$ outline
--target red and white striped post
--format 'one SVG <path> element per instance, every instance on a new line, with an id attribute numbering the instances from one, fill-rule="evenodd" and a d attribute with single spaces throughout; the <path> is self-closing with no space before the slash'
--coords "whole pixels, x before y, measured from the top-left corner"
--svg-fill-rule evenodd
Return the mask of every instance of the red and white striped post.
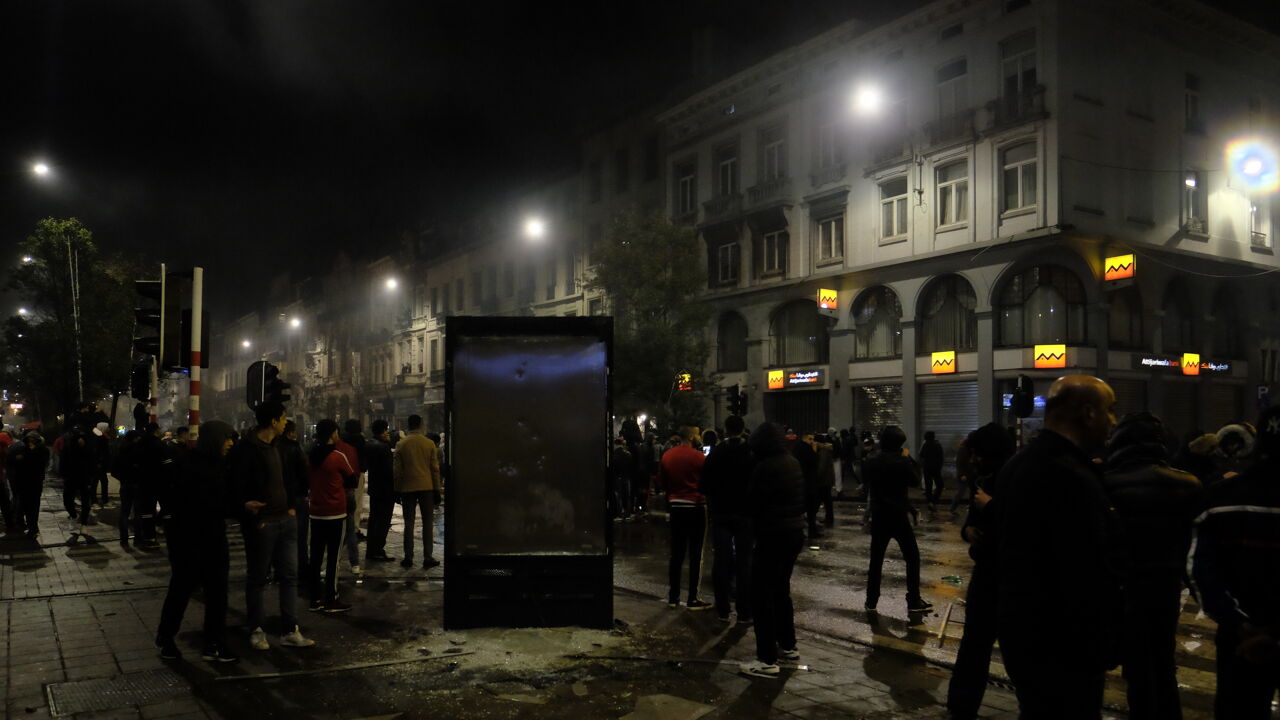
<path id="1" fill-rule="evenodd" d="M 189 439 L 189 443 L 194 443 L 198 437 L 200 418 L 201 358 L 203 269 L 196 266 L 193 270 L 192 299 L 192 316 L 190 344 L 191 350 L 190 369 Z"/>

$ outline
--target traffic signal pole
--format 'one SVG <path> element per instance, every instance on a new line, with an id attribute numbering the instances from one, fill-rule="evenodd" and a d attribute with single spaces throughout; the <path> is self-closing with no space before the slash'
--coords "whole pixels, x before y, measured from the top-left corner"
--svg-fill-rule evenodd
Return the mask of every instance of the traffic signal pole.
<path id="1" fill-rule="evenodd" d="M 149 416 L 149 422 L 158 423 L 158 364 L 161 358 L 153 356 L 151 364 L 150 381 Z M 161 300 L 159 309 L 160 318 L 158 334 L 160 353 L 163 354 L 164 343 L 165 313 L 165 303 L 163 299 L 163 287 L 166 277 L 166 270 L 165 263 L 160 263 Z"/>
<path id="2" fill-rule="evenodd" d="M 198 437 L 200 418 L 201 374 L 202 301 L 203 283 L 203 269 L 196 266 L 193 270 L 192 293 L 192 321 L 190 331 L 190 392 L 189 419 L 190 442 L 194 442 Z"/>

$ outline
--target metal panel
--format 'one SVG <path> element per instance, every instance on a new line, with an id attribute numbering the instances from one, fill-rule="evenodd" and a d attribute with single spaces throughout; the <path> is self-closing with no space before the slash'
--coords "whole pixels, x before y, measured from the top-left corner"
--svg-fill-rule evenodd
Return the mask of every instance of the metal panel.
<path id="1" fill-rule="evenodd" d="M 828 429 L 829 409 L 829 394 L 825 389 L 811 391 L 791 391 L 767 392 L 764 396 L 764 408 L 767 421 L 779 423 L 789 427 L 799 433 L 812 432 L 822 433 Z"/>
<path id="2" fill-rule="evenodd" d="M 1165 381 L 1164 386 L 1164 398 L 1162 420 L 1174 438 L 1181 438 L 1191 431 L 1208 429 L 1198 423 L 1198 384 L 1193 382 Z"/>
<path id="3" fill-rule="evenodd" d="M 925 431 L 934 431 L 937 440 L 943 447 L 948 462 L 952 460 L 960 443 L 970 432 L 978 427 L 978 386 L 976 381 L 922 383 L 919 388 L 920 426 L 920 439 Z"/>
<path id="4" fill-rule="evenodd" d="M 859 434 L 866 430 L 876 434 L 885 425 L 901 425 L 902 407 L 902 386 L 898 384 L 857 386 L 853 388 L 853 407 L 854 427 Z"/>
<path id="5" fill-rule="evenodd" d="M 1130 413 L 1146 411 L 1148 407 L 1146 393 L 1147 381 L 1143 379 L 1112 379 L 1109 383 L 1116 395 L 1115 416 L 1119 419 Z"/>
<path id="6" fill-rule="evenodd" d="M 170 669 L 165 668 L 121 675 L 109 678 L 49 684 L 47 688 L 51 715 L 64 716 L 82 713 L 113 710 L 146 705 L 173 698 L 189 696 L 192 690 L 190 683 Z"/>

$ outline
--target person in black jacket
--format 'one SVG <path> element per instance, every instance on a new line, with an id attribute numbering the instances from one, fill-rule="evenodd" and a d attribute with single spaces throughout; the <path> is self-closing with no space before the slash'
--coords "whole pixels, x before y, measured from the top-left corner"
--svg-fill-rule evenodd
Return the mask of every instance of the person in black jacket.
<path id="1" fill-rule="evenodd" d="M 88 529 L 91 519 L 92 495 L 93 491 L 92 482 L 94 462 L 94 454 L 90 430 L 79 419 L 81 415 L 74 415 L 77 421 L 64 436 L 59 466 L 64 483 L 63 500 L 64 508 L 72 519 L 79 519 L 81 537 L 90 542 L 94 540 L 89 534 Z"/>
<path id="2" fill-rule="evenodd" d="M 941 497 L 942 491 L 942 470 L 944 462 L 944 453 L 942 445 L 936 440 L 934 431 L 925 431 L 924 440 L 919 453 L 920 463 L 922 467 L 925 498 L 931 510 Z"/>
<path id="3" fill-rule="evenodd" d="M 753 554 L 753 534 L 748 493 L 753 461 L 743 433 L 745 428 L 743 420 L 737 416 L 729 416 L 724 424 L 727 437 L 713 448 L 703 468 L 702 491 L 707 498 L 712 532 L 714 604 L 719 620 L 730 621 L 730 606 L 735 582 L 738 589 L 736 600 L 738 623 L 745 625 L 753 622 L 751 599 L 751 566 Z"/>
<path id="4" fill-rule="evenodd" d="M 1100 719 L 1105 672 L 1117 664 L 1121 614 L 1120 571 L 1114 551 L 1120 547 L 1119 528 L 1091 454 L 1102 449 L 1114 424 L 1115 392 L 1103 381 L 1086 375 L 1067 375 L 1053 382 L 1046 397 L 1044 426 L 1040 433 L 1003 468 L 997 480 L 995 517 L 999 538 L 998 638 L 1005 667 L 1014 685 L 1023 718 Z M 1071 611 L 1054 616 L 1054 632 L 1045 631 L 1046 601 L 1071 597 Z"/>
<path id="5" fill-rule="evenodd" d="M 50 459 L 50 453 L 38 431 L 30 429 L 19 443 L 15 443 L 9 450 L 7 460 L 8 478 L 13 490 L 19 513 L 24 520 L 26 538 L 33 539 L 39 535 L 38 521 L 45 476 L 45 471 Z"/>
<path id="6" fill-rule="evenodd" d="M 239 659 L 227 649 L 224 636 L 228 597 L 229 551 L 226 530 L 226 518 L 235 512 L 235 503 L 228 488 L 226 456 L 232 447 L 231 426 L 214 419 L 201 425 L 196 448 L 183 453 L 175 478 L 166 527 L 166 537 L 171 568 L 171 576 L 155 641 L 163 659 L 181 658 L 175 639 L 192 592 L 198 587 L 203 589 L 204 614 L 202 658 L 208 661 L 234 662 Z"/>
<path id="7" fill-rule="evenodd" d="M 117 521 L 120 544 L 127 549 L 129 545 L 130 529 L 130 519 L 136 520 L 141 457 L 140 453 L 141 431 L 131 429 L 125 435 L 112 463 L 111 472 L 119 483 L 120 508 Z"/>
<path id="8" fill-rule="evenodd" d="M 805 484 L 805 505 L 809 540 L 812 544 L 822 533 L 817 524 L 818 511 L 822 502 L 819 477 L 819 458 L 812 444 L 812 434 L 807 434 L 797 438 L 790 444 L 791 452 L 800 465 Z"/>
<path id="9" fill-rule="evenodd" d="M 880 453 L 867 461 L 864 467 L 865 480 L 869 493 L 871 542 L 869 568 L 864 608 L 871 613 L 876 611 L 879 597 L 884 556 L 891 539 L 897 542 L 906 564 L 907 608 L 909 612 L 925 612 L 933 606 L 922 598 L 920 591 L 920 555 L 912 524 L 916 511 L 908 500 L 908 488 L 919 484 L 918 465 L 902 450 L 906 440 L 905 432 L 895 426 L 888 426 L 881 430 L 879 438 Z"/>
<path id="10" fill-rule="evenodd" d="M 1168 466 L 1167 437 L 1161 420 L 1146 412 L 1127 415 L 1115 429 L 1107 449 L 1104 476 L 1104 487 L 1121 521 L 1127 553 L 1124 583 L 1124 625 L 1126 633 L 1121 662 L 1127 686 L 1129 716 L 1137 720 L 1176 720 L 1182 717 L 1176 675 L 1175 647 L 1187 553 L 1189 549 L 1192 522 L 1201 509 L 1202 485 L 1194 475 Z"/>
<path id="11" fill-rule="evenodd" d="M 364 456 L 367 475 L 366 486 L 370 501 L 369 529 L 366 547 L 366 562 L 388 562 L 396 559 L 386 552 L 385 546 L 395 506 L 395 494 L 393 484 L 393 460 L 387 421 L 379 419 L 371 424 L 372 437 L 365 443 Z"/>
<path id="12" fill-rule="evenodd" d="M 135 523 L 137 530 L 137 545 L 154 548 L 159 546 L 157 535 L 157 517 L 163 518 L 168 513 L 169 491 L 171 487 L 174 458 L 170 450 L 162 440 L 159 425 L 149 422 L 137 445 L 138 484 L 135 505 Z"/>
<path id="13" fill-rule="evenodd" d="M 796 560 L 804 544 L 805 512 L 805 480 L 799 464 L 786 450 L 784 430 L 775 423 L 764 423 L 753 432 L 748 443 L 756 462 L 747 491 L 756 543 L 752 567 L 751 592 L 755 618 L 756 660 L 739 666 L 743 674 L 774 679 L 780 675 L 779 659 L 793 662 L 799 659 L 794 624 L 794 614 L 790 591 L 790 580 Z"/>
<path id="14" fill-rule="evenodd" d="M 283 432 L 276 441 L 280 453 L 283 479 L 289 487 L 297 522 L 297 547 L 298 569 L 309 567 L 308 552 L 309 528 L 309 479 L 307 458 L 298 441 L 297 427 L 293 420 L 288 420 L 285 424 Z"/>
<path id="15" fill-rule="evenodd" d="M 1216 639 L 1217 684 L 1214 716 L 1220 720 L 1247 720 L 1270 717 L 1272 700 L 1280 686 L 1280 582 L 1280 492 L 1280 407 L 1272 406 L 1263 411 L 1258 420 L 1255 451 L 1256 463 L 1242 473 L 1214 484 L 1205 489 L 1205 510 L 1194 522 L 1190 565 L 1192 577 L 1204 611 L 1219 624 Z"/>

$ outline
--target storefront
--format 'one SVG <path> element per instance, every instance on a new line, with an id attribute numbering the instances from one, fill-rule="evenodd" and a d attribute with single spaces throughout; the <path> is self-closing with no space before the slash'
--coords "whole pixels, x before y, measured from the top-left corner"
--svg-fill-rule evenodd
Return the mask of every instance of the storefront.
<path id="1" fill-rule="evenodd" d="M 767 388 L 763 395 L 763 407 L 766 421 L 778 423 L 791 428 L 797 432 L 825 432 L 829 425 L 829 394 L 826 388 L 826 368 L 809 367 L 793 369 L 771 370 L 766 372 Z"/>
<path id="2" fill-rule="evenodd" d="M 889 425 L 902 426 L 902 388 L 901 383 L 857 385 L 852 390 L 854 429 L 860 436 L 865 430 L 877 434 L 881 428 Z"/>
<path id="3" fill-rule="evenodd" d="M 970 432 L 978 427 L 978 385 L 977 380 L 921 383 L 918 388 L 919 408 L 918 420 L 920 437 L 932 430 L 936 439 L 943 447 L 948 461 L 952 460 L 959 444 Z"/>

